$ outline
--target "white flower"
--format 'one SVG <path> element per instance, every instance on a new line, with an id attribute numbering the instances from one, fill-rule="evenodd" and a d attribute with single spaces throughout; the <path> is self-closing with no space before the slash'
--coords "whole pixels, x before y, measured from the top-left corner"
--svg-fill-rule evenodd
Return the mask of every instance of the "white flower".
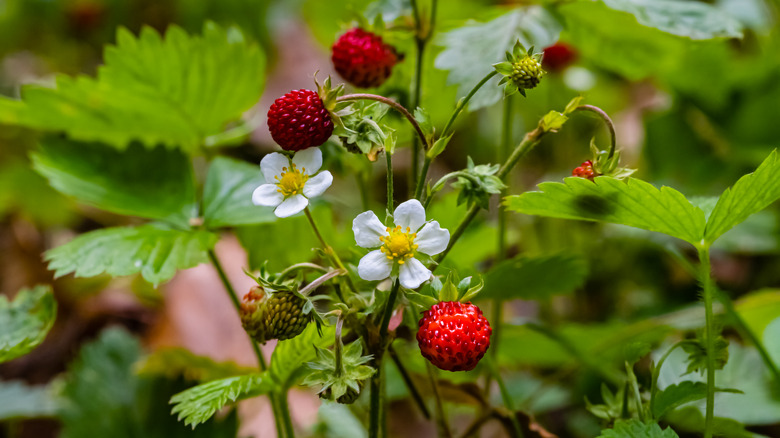
<path id="1" fill-rule="evenodd" d="M 395 228 L 386 227 L 371 210 L 362 213 L 354 219 L 352 228 L 357 245 L 366 248 L 380 248 L 370 252 L 361 259 L 358 266 L 358 273 L 361 278 L 368 281 L 381 280 L 390 277 L 392 273 L 397 272 L 401 285 L 408 289 L 415 289 L 431 277 L 432 273 L 415 256 L 420 253 L 430 256 L 438 254 L 445 250 L 449 242 L 449 231 L 440 227 L 437 221 L 425 222 L 425 209 L 418 200 L 409 200 L 399 205 L 393 213 Z"/>
<path id="2" fill-rule="evenodd" d="M 261 161 L 260 166 L 267 183 L 262 185 L 255 189 L 252 195 L 252 202 L 256 205 L 276 207 L 274 212 L 276 216 L 281 218 L 290 216 L 300 212 L 308 205 L 308 199 L 322 194 L 332 183 L 333 177 L 329 171 L 324 171 L 317 173 L 322 164 L 322 154 L 319 148 L 310 148 L 296 153 L 291 160 L 286 156 L 280 153 L 272 153 L 264 157 Z"/>

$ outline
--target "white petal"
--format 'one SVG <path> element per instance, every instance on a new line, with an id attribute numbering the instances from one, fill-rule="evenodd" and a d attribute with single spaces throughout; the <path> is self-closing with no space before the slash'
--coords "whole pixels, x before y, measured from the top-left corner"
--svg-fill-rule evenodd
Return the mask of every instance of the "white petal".
<path id="1" fill-rule="evenodd" d="M 281 175 L 284 167 L 290 168 L 289 159 L 283 154 L 274 152 L 265 156 L 261 161 L 260 166 L 263 174 L 267 183 L 273 184 L 276 183 L 275 177 Z"/>
<path id="2" fill-rule="evenodd" d="M 399 278 L 402 286 L 408 289 L 415 289 L 431 277 L 432 273 L 418 260 L 414 258 L 409 258 L 404 264 L 400 265 L 399 272 Z"/>
<path id="3" fill-rule="evenodd" d="M 423 226 L 423 228 L 418 232 L 414 242 L 418 247 L 418 251 L 428 255 L 435 255 L 440 253 L 445 250 L 449 242 L 450 236 L 449 231 L 440 227 L 439 223 L 436 221 L 431 221 Z"/>
<path id="4" fill-rule="evenodd" d="M 353 221 L 352 229 L 354 234 L 357 245 L 366 248 L 373 248 L 381 245 L 380 237 L 388 236 L 386 228 L 372 211 L 367 211 L 358 215 Z"/>
<path id="5" fill-rule="evenodd" d="M 388 259 L 380 250 L 374 250 L 365 255 L 359 262 L 358 269 L 358 273 L 361 279 L 371 281 L 381 280 L 389 277 L 392 269 L 392 261 Z"/>
<path id="6" fill-rule="evenodd" d="M 319 170 L 322 164 L 322 153 L 319 147 L 312 147 L 296 153 L 292 159 L 292 161 L 298 169 L 302 170 L 304 174 L 313 175 Z"/>
<path id="7" fill-rule="evenodd" d="M 278 206 L 274 212 L 277 217 L 283 218 L 291 216 L 300 212 L 308 205 L 308 200 L 302 195 L 298 194 L 293 196 L 286 199 Z"/>
<path id="8" fill-rule="evenodd" d="M 306 181 L 303 190 L 303 194 L 308 198 L 319 196 L 332 184 L 333 179 L 332 174 L 328 171 L 323 171 Z"/>
<path id="9" fill-rule="evenodd" d="M 416 231 L 425 223 L 425 210 L 421 203 L 416 198 L 402 203 L 396 208 L 393 214 L 395 225 L 401 226 L 404 229 L 408 227 L 410 228 L 412 232 Z"/>
<path id="10" fill-rule="evenodd" d="M 284 196 L 278 191 L 278 187 L 273 184 L 263 184 L 254 190 L 252 196 L 252 201 L 254 205 L 275 207 L 282 203 Z"/>

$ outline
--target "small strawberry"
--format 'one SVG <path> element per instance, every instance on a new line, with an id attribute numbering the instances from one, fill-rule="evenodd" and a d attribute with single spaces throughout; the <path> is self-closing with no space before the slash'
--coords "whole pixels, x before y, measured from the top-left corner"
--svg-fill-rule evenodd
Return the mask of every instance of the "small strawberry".
<path id="1" fill-rule="evenodd" d="M 553 45 L 546 47 L 543 51 L 542 65 L 548 70 L 554 72 L 560 72 L 573 63 L 577 57 L 577 53 L 574 48 L 567 44 L 562 42 L 558 42 Z"/>
<path id="2" fill-rule="evenodd" d="M 260 286 L 255 286 L 244 296 L 241 306 L 240 317 L 244 328 L 256 342 L 263 344 L 272 339 L 284 340 L 292 338 L 302 333 L 312 318 L 312 315 L 304 315 L 303 310 L 306 300 L 290 292 L 284 291 L 279 291 L 268 293 Z"/>
<path id="3" fill-rule="evenodd" d="M 359 28 L 353 28 L 339 37 L 332 47 L 332 61 L 337 72 L 347 81 L 360 88 L 372 88 L 377 87 L 384 83 L 391 74 L 393 66 L 399 61 L 399 56 L 391 45 L 385 44 L 380 36 Z"/>
<path id="4" fill-rule="evenodd" d="M 445 301 L 433 305 L 423 316 L 419 323 L 419 329 L 416 336 L 423 356 L 440 369 L 451 371 L 466 371 L 474 369 L 490 346 L 491 327 L 479 308 L 469 302 L 463 303 L 456 301 Z"/>
<path id="5" fill-rule="evenodd" d="M 541 54 L 534 54 L 533 47 L 527 50 L 524 47 L 518 40 L 510 51 L 506 52 L 506 61 L 499 63 L 493 65 L 494 69 L 504 77 L 499 81 L 499 85 L 505 85 L 504 91 L 506 96 L 513 95 L 516 91 L 525 96 L 525 90 L 535 88 L 540 82 L 542 78 L 546 73 L 542 68 L 540 61 Z"/>
<path id="6" fill-rule="evenodd" d="M 321 145 L 326 142 L 333 132 L 334 126 L 330 113 L 326 108 L 320 95 L 314 91 L 302 89 L 292 91 L 275 100 L 268 112 L 268 119 L 267 123 L 273 139 L 285 150 L 296 151 Z"/>
<path id="7" fill-rule="evenodd" d="M 585 178 L 593 181 L 597 174 L 593 168 L 593 164 L 591 160 L 588 160 L 584 162 L 578 167 L 572 171 L 572 176 L 576 177 Z"/>

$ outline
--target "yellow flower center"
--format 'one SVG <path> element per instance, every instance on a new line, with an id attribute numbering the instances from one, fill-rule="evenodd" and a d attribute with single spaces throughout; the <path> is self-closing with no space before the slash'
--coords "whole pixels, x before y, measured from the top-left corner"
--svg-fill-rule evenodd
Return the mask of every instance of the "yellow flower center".
<path id="1" fill-rule="evenodd" d="M 399 225 L 394 228 L 387 228 L 388 236 L 379 237 L 383 244 L 380 249 L 390 261 L 396 261 L 400 264 L 404 264 L 406 260 L 412 258 L 415 254 L 418 245 L 414 244 L 414 240 L 417 236 L 416 233 L 411 233 L 409 226 L 404 230 Z"/>
<path id="2" fill-rule="evenodd" d="M 304 186 L 309 177 L 304 173 L 306 168 L 298 169 L 295 164 L 291 164 L 291 171 L 286 167 L 282 167 L 281 179 L 280 176 L 274 176 L 277 181 L 276 185 L 278 187 L 277 191 L 281 193 L 286 197 L 301 194 Z"/>

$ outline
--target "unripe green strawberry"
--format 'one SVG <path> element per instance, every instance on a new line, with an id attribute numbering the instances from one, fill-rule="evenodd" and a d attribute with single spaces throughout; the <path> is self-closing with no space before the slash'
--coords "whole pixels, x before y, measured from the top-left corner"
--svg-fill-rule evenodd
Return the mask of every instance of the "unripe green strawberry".
<path id="1" fill-rule="evenodd" d="M 293 338 L 302 333 L 310 321 L 311 316 L 303 314 L 303 308 L 306 301 L 290 292 L 276 292 L 270 296 L 266 303 L 266 307 L 264 315 L 264 322 L 268 335 L 268 339 L 273 339 L 284 340 Z"/>
<path id="2" fill-rule="evenodd" d="M 279 291 L 268 294 L 261 286 L 255 286 L 243 298 L 240 314 L 243 327 L 256 342 L 263 344 L 272 339 L 283 340 L 292 338 L 300 334 L 304 330 L 311 319 L 311 315 L 303 315 L 303 308 L 306 301 L 290 292 Z"/>
<path id="3" fill-rule="evenodd" d="M 526 56 L 512 64 L 512 68 L 511 79 L 518 88 L 523 89 L 530 89 L 536 87 L 545 73 L 540 63 L 533 56 Z"/>
<path id="4" fill-rule="evenodd" d="M 355 389 L 351 387 L 347 387 L 346 392 L 342 395 L 337 398 L 336 401 L 341 404 L 351 404 L 355 402 L 359 397 L 363 387 L 363 381 L 358 382 L 359 390 L 355 390 Z M 333 395 L 332 393 L 332 389 L 333 388 L 329 387 L 322 391 L 318 395 L 320 399 L 327 400 L 331 400 Z"/>

